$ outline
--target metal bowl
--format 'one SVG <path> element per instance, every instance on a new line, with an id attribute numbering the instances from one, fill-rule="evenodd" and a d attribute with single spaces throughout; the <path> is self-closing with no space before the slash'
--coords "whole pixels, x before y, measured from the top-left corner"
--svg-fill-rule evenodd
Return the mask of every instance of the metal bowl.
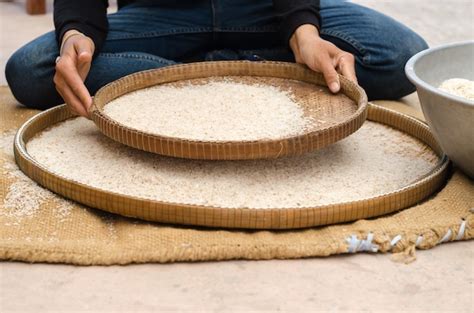
<path id="1" fill-rule="evenodd" d="M 430 127 L 442 148 L 454 163 L 472 178 L 474 178 L 474 101 L 450 94 L 437 88 L 443 81 L 453 78 L 461 78 L 474 80 L 474 41 L 460 43 L 452 44 L 426 50 L 419 53 L 412 57 L 408 62 L 405 69 L 407 75 L 411 82 L 416 85 L 423 113 Z"/>

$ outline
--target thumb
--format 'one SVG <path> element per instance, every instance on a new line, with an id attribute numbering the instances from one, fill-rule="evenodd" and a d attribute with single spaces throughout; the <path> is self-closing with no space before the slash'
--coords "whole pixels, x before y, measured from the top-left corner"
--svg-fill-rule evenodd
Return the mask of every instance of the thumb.
<path id="1" fill-rule="evenodd" d="M 74 43 L 74 45 L 77 55 L 77 68 L 82 80 L 86 80 L 85 79 L 89 71 L 93 53 L 89 43 L 88 40 L 79 40 Z"/>
<path id="2" fill-rule="evenodd" d="M 88 40 L 86 39 L 82 39 L 74 42 L 74 46 L 78 57 L 78 63 L 81 64 L 90 63 L 92 59 L 92 49 Z"/>

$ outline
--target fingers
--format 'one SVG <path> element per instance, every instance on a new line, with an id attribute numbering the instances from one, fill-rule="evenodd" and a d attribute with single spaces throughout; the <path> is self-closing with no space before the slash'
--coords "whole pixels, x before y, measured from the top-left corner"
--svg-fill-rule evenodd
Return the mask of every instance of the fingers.
<path id="1" fill-rule="evenodd" d="M 352 81 L 356 83 L 358 83 L 356 75 L 355 66 L 354 56 L 353 55 L 348 53 L 343 53 L 339 58 L 337 62 L 337 69 L 340 74 Z"/>
<path id="2" fill-rule="evenodd" d="M 54 77 L 54 81 L 57 91 L 72 110 L 81 115 L 87 117 L 87 111 L 92 103 L 92 99 L 87 89 L 83 83 L 87 76 L 90 70 L 93 52 L 94 50 L 92 41 L 86 37 L 78 36 L 70 36 L 65 42 L 61 50 L 61 57 L 56 65 L 56 73 Z"/>
<path id="3" fill-rule="evenodd" d="M 295 36 L 295 39 L 290 40 L 290 47 L 294 53 L 296 62 L 305 64 L 311 69 L 322 73 L 331 92 L 336 93 L 340 91 L 341 87 L 339 78 L 339 74 L 356 83 L 357 81 L 355 66 L 355 59 L 353 55 L 340 49 L 334 44 L 321 38 L 316 33 L 312 32 L 301 35 Z"/>
<path id="4" fill-rule="evenodd" d="M 319 53 L 314 53 L 315 49 L 302 49 L 307 53 L 301 55 L 303 62 L 300 62 L 305 64 L 314 71 L 322 73 L 324 77 L 328 87 L 333 93 L 337 93 L 340 89 L 339 77 L 336 68 L 335 63 L 328 52 L 329 51 L 322 51 Z"/>
<path id="5" fill-rule="evenodd" d="M 56 71 L 55 82 L 58 91 L 61 95 L 66 103 L 78 113 L 83 116 L 87 116 L 87 110 L 90 106 L 92 102 L 91 97 L 83 82 L 82 78 L 79 74 L 74 62 L 68 55 L 62 57 L 56 66 Z M 87 75 L 86 71 L 88 72 L 90 65 L 84 64 L 86 65 L 82 65 L 81 71 Z"/>
<path id="6" fill-rule="evenodd" d="M 88 115 L 86 108 L 85 108 L 81 102 L 66 83 L 60 79 L 56 82 L 56 89 L 63 99 L 67 104 L 72 111 L 82 116 L 87 117 Z"/>
<path id="7" fill-rule="evenodd" d="M 79 74 L 74 61 L 71 57 L 65 56 L 64 55 L 56 65 L 56 70 L 61 76 L 73 92 L 81 101 L 86 107 L 90 106 L 92 99 Z"/>
<path id="8" fill-rule="evenodd" d="M 329 55 L 330 54 L 321 54 L 320 57 L 319 67 L 320 67 L 326 82 L 331 92 L 335 93 L 339 92 L 340 88 L 340 86 L 339 77 L 332 59 Z"/>

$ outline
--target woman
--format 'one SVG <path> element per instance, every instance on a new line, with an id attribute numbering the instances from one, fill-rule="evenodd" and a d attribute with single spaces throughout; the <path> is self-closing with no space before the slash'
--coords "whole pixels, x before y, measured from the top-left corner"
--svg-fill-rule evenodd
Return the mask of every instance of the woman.
<path id="1" fill-rule="evenodd" d="M 91 96 L 102 86 L 125 75 L 138 71 L 156 68 L 178 63 L 208 60 L 269 60 L 290 61 L 304 64 L 315 71 L 322 72 L 331 91 L 338 92 L 339 87 L 338 73 L 360 84 L 367 92 L 369 99 L 397 99 L 414 91 L 414 87 L 407 79 L 404 73 L 404 65 L 412 55 L 427 48 L 425 41 L 411 30 L 390 18 L 373 10 L 346 1 L 332 0 L 136 0 L 118 0 L 118 13 L 106 16 L 107 0 L 56 0 L 54 6 L 54 18 L 56 31 L 48 33 L 27 44 L 11 56 L 6 67 L 6 78 L 13 93 L 18 101 L 29 107 L 41 109 L 49 108 L 65 102 L 77 113 L 85 116 L 92 101 Z"/>

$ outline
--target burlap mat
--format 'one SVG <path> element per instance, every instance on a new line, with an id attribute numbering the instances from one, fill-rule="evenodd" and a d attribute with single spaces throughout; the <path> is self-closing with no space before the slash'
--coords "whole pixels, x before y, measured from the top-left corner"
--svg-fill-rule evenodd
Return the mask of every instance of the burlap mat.
<path id="1" fill-rule="evenodd" d="M 403 261 L 408 262 L 414 259 L 415 248 L 428 249 L 444 242 L 474 238 L 473 224 L 474 220 L 474 182 L 459 172 L 455 172 L 446 187 L 433 198 L 422 204 L 382 218 L 358 221 L 353 223 L 293 231 L 257 231 L 223 230 L 189 227 L 179 227 L 139 221 L 120 217 L 67 202 L 37 186 L 19 172 L 13 162 L 11 153 L 0 152 L 0 259 L 33 262 L 55 262 L 85 265 L 103 265 L 135 263 L 243 259 L 280 259 L 310 257 L 362 251 L 382 252 L 393 251 Z M 0 131 L 3 149 L 11 150 L 13 132 L 29 117 L 37 111 L 25 109 L 18 105 L 11 95 L 7 87 L 0 87 Z M 379 104 L 421 117 L 420 113 L 401 103 L 385 102 Z M 18 208 L 8 207 L 12 199 L 28 201 L 28 205 Z M 26 188 L 21 195 L 9 192 L 10 185 L 15 183 L 20 187 Z"/>

